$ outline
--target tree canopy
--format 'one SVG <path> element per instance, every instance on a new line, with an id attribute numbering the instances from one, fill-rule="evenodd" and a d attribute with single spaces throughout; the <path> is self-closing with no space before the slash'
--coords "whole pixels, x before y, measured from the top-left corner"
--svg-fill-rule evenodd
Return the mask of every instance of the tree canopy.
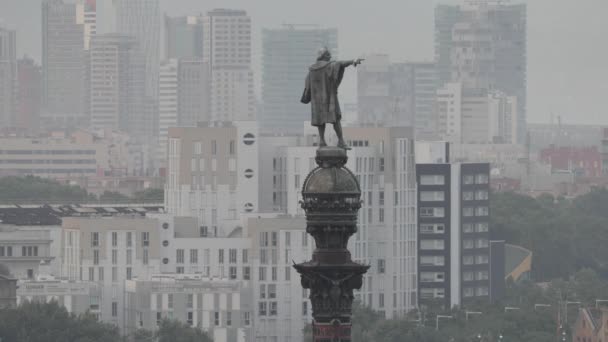
<path id="1" fill-rule="evenodd" d="M 133 337 L 134 342 L 147 342 L 151 341 L 166 342 L 213 342 L 213 339 L 208 334 L 197 327 L 193 327 L 175 320 L 164 319 L 160 323 L 159 328 L 155 333 L 147 330 L 140 330 L 136 331 Z"/>

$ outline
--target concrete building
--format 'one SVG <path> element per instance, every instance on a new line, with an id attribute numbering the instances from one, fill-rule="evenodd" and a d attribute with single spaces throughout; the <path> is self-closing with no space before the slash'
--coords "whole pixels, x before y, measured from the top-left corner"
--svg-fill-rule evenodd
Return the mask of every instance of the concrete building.
<path id="1" fill-rule="evenodd" d="M 16 31 L 0 27 L 0 126 L 4 129 L 15 125 L 15 114 L 16 104 L 15 83 L 17 75 L 16 46 Z"/>
<path id="2" fill-rule="evenodd" d="M 435 58 L 441 84 L 452 82 L 462 82 L 465 88 L 480 88 L 490 90 L 498 90 L 517 98 L 517 127 L 519 127 L 517 142 L 522 144 L 525 140 L 526 124 L 526 96 L 527 50 L 526 44 L 527 18 L 526 4 L 509 4 L 481 2 L 470 5 L 438 5 L 435 10 Z"/>
<path id="3" fill-rule="evenodd" d="M 89 50 L 90 46 L 90 42 L 91 38 L 97 34 L 97 0 L 78 0 L 77 5 L 77 22 L 83 24 L 84 34 L 84 49 Z"/>
<path id="4" fill-rule="evenodd" d="M 233 229 L 225 222 L 239 219 L 242 213 L 258 212 L 258 179 L 259 175 L 258 162 L 258 135 L 256 122 L 239 122 L 229 123 L 221 123 L 209 124 L 205 127 L 169 128 L 168 169 L 165 191 L 165 205 L 167 212 L 177 215 L 198 217 L 201 226 L 207 226 L 212 236 L 225 236 Z"/>
<path id="5" fill-rule="evenodd" d="M 17 297 L 16 293 L 17 287 L 17 279 L 12 278 L 7 274 L 0 274 L 0 309 L 13 308 L 17 305 Z"/>
<path id="6" fill-rule="evenodd" d="M 439 136 L 445 140 L 456 143 L 506 143 L 511 144 L 516 143 L 519 130 L 518 122 L 516 118 L 517 102 L 516 98 L 497 91 L 489 91 L 484 88 L 464 88 L 462 83 L 447 83 L 437 90 L 437 112 Z"/>
<path id="7" fill-rule="evenodd" d="M 101 288 L 100 284 L 94 282 L 80 281 L 68 281 L 55 279 L 52 277 L 33 280 L 21 281 L 18 283 L 17 296 L 17 305 L 24 302 L 38 302 L 47 303 L 54 301 L 65 308 L 70 313 L 78 315 L 88 313 L 100 318 L 101 296 Z"/>
<path id="8" fill-rule="evenodd" d="M 158 100 L 159 106 L 158 111 L 159 115 L 158 126 L 158 144 L 156 158 L 160 165 L 165 165 L 166 151 L 169 127 L 178 127 L 178 61 L 174 58 L 161 62 L 160 69 L 158 91 Z"/>
<path id="9" fill-rule="evenodd" d="M 414 126 L 416 137 L 423 139 L 434 138 L 437 134 L 436 123 L 437 125 L 436 108 L 437 76 L 434 63 L 422 62 L 391 63 L 387 55 L 372 55 L 367 57 L 366 62 L 357 68 L 358 80 L 358 120 L 360 124 L 404 126 Z"/>
<path id="10" fill-rule="evenodd" d="M 90 102 L 91 128 L 96 129 L 120 130 L 128 132 L 135 137 L 142 137 L 145 133 L 146 128 L 141 126 L 145 114 L 144 105 L 145 100 L 144 91 L 144 66 L 142 57 L 138 52 L 135 39 L 129 36 L 118 34 L 101 34 L 96 36 L 91 40 L 90 59 Z"/>
<path id="11" fill-rule="evenodd" d="M 186 324 L 200 328 L 209 333 L 213 341 L 224 342 L 239 342 L 252 341 L 251 336 L 253 326 L 251 300 L 251 289 L 239 282 L 222 279 L 210 279 L 197 274 L 167 275 L 154 275 L 150 280 L 130 280 L 126 282 L 126 332 L 131 333 L 139 329 L 156 330 L 161 320 L 166 318 L 177 320 Z"/>
<path id="12" fill-rule="evenodd" d="M 201 16 L 189 16 L 171 17 L 164 14 L 164 53 L 165 59 L 196 58 L 203 58 L 203 25 Z"/>
<path id="13" fill-rule="evenodd" d="M 310 120 L 310 108 L 301 104 L 300 99 L 309 66 L 314 63 L 317 57 L 316 53 L 322 47 L 327 47 L 337 58 L 338 38 L 337 28 L 327 29 L 314 25 L 293 25 L 285 24 L 282 28 L 262 30 L 262 64 L 262 92 L 263 110 L 261 114 L 260 127 L 269 132 L 286 133 L 300 133 L 302 122 Z"/>
<path id="14" fill-rule="evenodd" d="M 425 306 L 439 305 L 447 308 L 462 305 L 476 298 L 483 298 L 493 300 L 500 298 L 504 289 L 504 242 L 490 241 L 489 212 L 490 166 L 486 163 L 450 163 L 449 151 L 446 143 L 436 143 L 447 147 L 437 149 L 435 154 L 417 156 L 416 174 L 418 186 L 418 281 L 420 305 Z M 429 160 L 423 160 L 430 156 Z"/>
<path id="15" fill-rule="evenodd" d="M 41 227 L 37 229 L 31 228 L 26 229 L 18 226 L 8 225 L 0 225 L 0 263 L 6 265 L 10 270 L 13 277 L 20 279 L 32 279 L 39 274 L 40 265 L 50 265 L 51 261 L 58 255 L 51 255 L 51 246 L 53 242 L 52 238 L 55 237 L 49 229 L 45 229 Z"/>
<path id="16" fill-rule="evenodd" d="M 45 128 L 85 127 L 87 123 L 85 97 L 85 45 L 84 16 L 79 17 L 76 3 L 67 3 L 62 0 L 47 0 L 42 3 L 42 46 L 43 104 L 44 108 L 42 119 Z"/>
<path id="17" fill-rule="evenodd" d="M 180 58 L 178 65 L 178 126 L 183 127 L 195 127 L 200 122 L 209 122 L 211 119 L 210 109 L 211 103 L 210 94 L 211 80 L 209 67 L 208 63 L 199 58 Z"/>
<path id="18" fill-rule="evenodd" d="M 29 57 L 24 57 L 17 61 L 17 75 L 16 102 L 15 117 L 14 124 L 17 131 L 32 134 L 38 133 L 40 127 L 40 122 L 41 100 L 42 92 L 41 88 L 42 80 L 41 68 Z"/>
<path id="19" fill-rule="evenodd" d="M 383 313 L 388 318 L 401 316 L 417 307 L 416 260 L 416 195 L 413 132 L 412 128 L 346 127 L 344 133 L 350 146 L 357 147 L 350 151 L 347 166 L 359 179 L 364 201 L 358 217 L 359 230 L 350 241 L 349 249 L 353 250 L 353 259 L 372 266 L 364 278 L 363 288 L 356 295 L 361 303 Z M 305 146 L 297 146 L 287 147 L 275 146 L 275 150 L 264 147 L 269 155 L 274 155 L 273 160 L 262 162 L 260 166 L 263 188 L 272 187 L 272 192 L 268 191 L 262 203 L 272 203 L 274 208 L 295 216 L 304 215 L 299 205 L 301 185 L 309 171 L 316 167 L 314 159 L 316 147 L 311 146 L 312 136 Z"/>
<path id="20" fill-rule="evenodd" d="M 596 146 L 583 148 L 550 146 L 550 147 L 543 149 L 539 152 L 539 162 L 550 165 L 552 173 L 570 173 L 577 177 L 600 177 L 602 174 L 602 155 Z"/>
<path id="21" fill-rule="evenodd" d="M 253 84 L 253 74 L 251 70 L 251 19 L 246 12 L 241 10 L 217 9 L 208 12 L 203 18 L 203 59 L 208 62 L 211 73 L 211 121 L 244 121 L 255 120 L 256 105 Z"/>

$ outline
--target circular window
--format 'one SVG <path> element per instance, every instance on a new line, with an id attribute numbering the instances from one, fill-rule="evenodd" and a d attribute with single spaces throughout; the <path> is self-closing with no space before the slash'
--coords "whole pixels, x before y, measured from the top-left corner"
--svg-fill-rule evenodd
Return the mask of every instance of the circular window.
<path id="1" fill-rule="evenodd" d="M 246 145 L 252 145 L 255 141 L 255 136 L 253 134 L 249 133 L 248 133 L 243 136 L 243 143 Z"/>
<path id="2" fill-rule="evenodd" d="M 169 243 L 168 240 L 164 240 L 162 243 L 163 246 L 166 247 L 170 244 Z"/>
<path id="3" fill-rule="evenodd" d="M 162 264 L 168 264 L 169 263 L 169 259 L 167 258 L 163 258 L 162 262 L 164 263 Z"/>
<path id="4" fill-rule="evenodd" d="M 248 212 L 252 212 L 253 210 L 253 204 L 251 203 L 246 203 L 244 206 L 245 211 Z"/>
<path id="5" fill-rule="evenodd" d="M 252 178 L 254 174 L 254 171 L 251 169 L 246 169 L 244 172 L 245 177 L 248 178 Z"/>
<path id="6" fill-rule="evenodd" d="M 164 229 L 168 229 L 169 228 L 169 224 L 165 222 L 165 224 L 164 222 L 162 226 L 163 228 Z"/>

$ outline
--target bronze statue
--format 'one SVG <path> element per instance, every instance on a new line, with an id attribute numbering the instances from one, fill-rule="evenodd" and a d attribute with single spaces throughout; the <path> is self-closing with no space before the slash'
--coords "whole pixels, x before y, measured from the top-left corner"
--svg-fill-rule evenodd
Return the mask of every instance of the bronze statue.
<path id="1" fill-rule="evenodd" d="M 333 124 L 338 140 L 338 147 L 346 149 L 351 149 L 346 144 L 343 138 L 341 123 L 341 112 L 338 100 L 338 88 L 342 80 L 345 68 L 351 65 L 356 66 L 361 63 L 364 59 L 358 59 L 346 61 L 332 61 L 330 52 L 326 47 L 319 50 L 317 62 L 310 66 L 308 75 L 306 79 L 305 88 L 300 102 L 307 104 L 311 102 L 312 113 L 311 120 L 311 124 L 318 127 L 319 133 L 319 147 L 327 146 L 325 139 L 325 125 L 329 123 Z"/>

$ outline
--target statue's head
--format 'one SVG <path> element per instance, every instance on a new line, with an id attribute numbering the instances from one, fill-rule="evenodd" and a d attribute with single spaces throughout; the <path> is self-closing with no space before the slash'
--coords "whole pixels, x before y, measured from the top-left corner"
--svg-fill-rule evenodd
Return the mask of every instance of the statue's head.
<path id="1" fill-rule="evenodd" d="M 321 47 L 323 48 L 319 49 L 317 56 L 317 60 L 320 61 L 327 61 L 331 60 L 331 54 L 328 48 L 326 47 Z"/>

